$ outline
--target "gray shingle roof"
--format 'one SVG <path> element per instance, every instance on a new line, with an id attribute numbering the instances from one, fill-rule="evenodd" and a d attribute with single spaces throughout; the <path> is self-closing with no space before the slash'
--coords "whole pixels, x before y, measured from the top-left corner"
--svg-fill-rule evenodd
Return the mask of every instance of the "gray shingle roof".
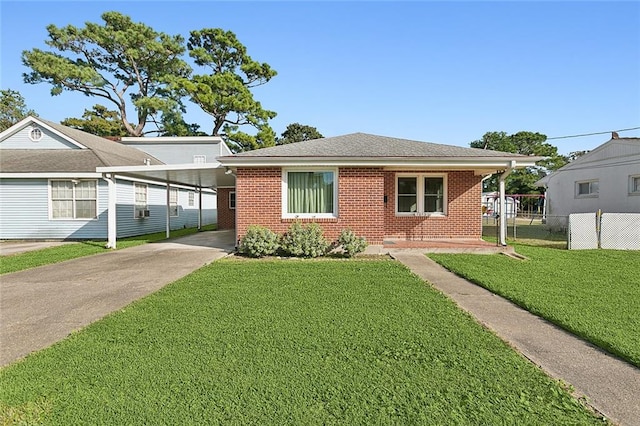
<path id="1" fill-rule="evenodd" d="M 459 158 L 486 157 L 527 157 L 522 155 L 510 153 L 417 141 L 360 133 L 355 133 L 346 135 L 306 141 L 255 150 L 236 154 L 237 157 L 334 157 L 357 158 L 387 158 L 454 157 Z"/>
<path id="2" fill-rule="evenodd" d="M 160 165 L 164 163 L 142 151 L 101 137 L 39 118 L 36 119 L 79 144 L 84 146 L 88 149 L 4 149 L 0 151 L 1 161 L 1 172 L 7 173 L 56 172 L 96 172 L 96 167 L 115 166 L 134 166 L 144 164 L 145 160 L 149 159 L 152 165 Z"/>
<path id="3" fill-rule="evenodd" d="M 59 124 L 40 119 L 43 122 L 82 145 L 93 151 L 96 156 L 101 162 L 100 166 L 118 166 L 139 165 L 144 164 L 145 159 L 150 159 L 152 165 L 165 164 L 159 160 L 140 150 L 97 136 Z"/>

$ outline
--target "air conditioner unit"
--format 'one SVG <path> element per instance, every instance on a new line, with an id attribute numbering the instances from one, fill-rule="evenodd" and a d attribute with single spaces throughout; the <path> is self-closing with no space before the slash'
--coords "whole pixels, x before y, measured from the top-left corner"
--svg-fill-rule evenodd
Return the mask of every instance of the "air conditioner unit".
<path id="1" fill-rule="evenodd" d="M 150 210 L 146 209 L 147 210 L 143 210 L 143 216 L 145 217 L 149 217 L 150 215 Z"/>

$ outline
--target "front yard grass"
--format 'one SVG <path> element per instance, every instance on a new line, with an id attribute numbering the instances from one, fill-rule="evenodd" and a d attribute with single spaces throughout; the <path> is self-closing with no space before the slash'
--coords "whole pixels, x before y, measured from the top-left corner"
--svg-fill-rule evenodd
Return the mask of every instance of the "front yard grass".
<path id="1" fill-rule="evenodd" d="M 0 274 L 15 272 L 36 267 L 60 262 L 72 259 L 96 254 L 108 251 L 105 241 L 83 241 L 44 249 L 4 256 L 0 256 Z M 117 249 L 126 248 L 148 243 L 160 241 L 166 239 L 166 231 L 156 233 L 124 238 L 117 240 Z M 197 232 L 197 228 L 188 228 L 184 229 L 171 230 L 171 238 L 175 238 L 191 234 Z M 201 227 L 204 230 L 215 230 L 217 225 L 209 225 Z"/>
<path id="2" fill-rule="evenodd" d="M 507 298 L 526 309 L 566 329 L 600 347 L 640 367 L 640 251 L 590 250 L 571 251 L 549 248 L 518 245 L 516 251 L 530 259 L 525 261 L 517 260 L 500 255 L 482 256 L 459 254 L 431 254 L 429 257 L 461 276 Z"/>
<path id="3" fill-rule="evenodd" d="M 602 423 L 557 383 L 456 307 L 453 303 L 396 262 L 360 260 L 275 261 L 223 260 L 211 264 L 54 345 L 0 371 L 0 416 L 46 424 L 468 424 L 586 425 Z"/>

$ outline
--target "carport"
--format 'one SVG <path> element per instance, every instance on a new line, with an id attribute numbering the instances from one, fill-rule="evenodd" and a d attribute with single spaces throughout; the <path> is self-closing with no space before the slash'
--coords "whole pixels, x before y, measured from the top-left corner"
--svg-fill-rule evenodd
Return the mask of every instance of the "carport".
<path id="1" fill-rule="evenodd" d="M 202 190 L 211 190 L 216 192 L 218 187 L 235 187 L 235 176 L 219 163 L 211 163 L 193 164 L 151 165 L 100 167 L 96 168 L 96 172 L 101 173 L 104 180 L 108 181 L 108 248 L 116 248 L 117 224 L 116 215 L 117 193 L 116 179 L 120 177 L 135 178 L 166 185 L 166 237 L 170 237 L 170 185 L 178 185 L 192 189 L 197 192 L 199 198 L 198 209 L 198 229 L 201 229 L 202 217 Z"/>

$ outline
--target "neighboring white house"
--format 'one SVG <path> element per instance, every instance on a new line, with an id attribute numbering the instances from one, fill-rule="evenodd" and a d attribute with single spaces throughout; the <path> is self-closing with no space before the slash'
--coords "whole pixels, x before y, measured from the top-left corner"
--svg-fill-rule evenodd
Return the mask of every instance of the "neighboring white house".
<path id="1" fill-rule="evenodd" d="M 212 180 L 183 184 L 175 169 L 187 169 L 183 173 L 197 174 L 203 169 L 209 174 L 219 166 L 214 157 L 230 153 L 223 141 L 218 137 L 180 138 L 159 138 L 152 143 L 147 138 L 138 138 L 127 145 L 90 134 L 36 117 L 29 117 L 0 133 L 0 239 L 107 239 L 109 229 L 113 228 L 117 238 L 209 224 L 217 222 L 217 197 Z M 102 173 L 97 169 L 106 167 L 118 169 L 123 168 L 134 173 Z M 159 173 L 158 177 L 136 176 L 135 171 L 140 168 Z"/>
<path id="2" fill-rule="evenodd" d="M 640 138 L 621 138 L 614 132 L 611 140 L 598 147 L 538 181 L 537 185 L 546 187 L 546 218 L 548 226 L 555 229 L 566 229 L 568 215 L 572 213 L 584 213 L 601 211 L 605 213 L 640 213 Z"/>

